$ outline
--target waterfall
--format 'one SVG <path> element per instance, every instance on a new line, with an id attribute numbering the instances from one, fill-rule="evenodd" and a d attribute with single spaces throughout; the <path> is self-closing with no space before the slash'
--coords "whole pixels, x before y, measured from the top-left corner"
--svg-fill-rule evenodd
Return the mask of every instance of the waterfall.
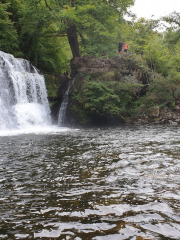
<path id="1" fill-rule="evenodd" d="M 27 60 L 23 59 L 16 59 L 13 55 L 5 53 L 0 50 L 0 130 L 4 130 L 19 129 L 28 128 L 32 126 L 46 126 L 51 124 L 50 110 L 49 105 L 47 98 L 47 93 L 44 79 L 43 75 L 40 74 L 37 69 L 30 64 Z"/>
<path id="2" fill-rule="evenodd" d="M 69 97 L 69 93 L 72 82 L 72 78 L 69 82 L 67 91 L 65 93 L 63 97 L 62 103 L 59 111 L 58 122 L 58 126 L 63 126 L 66 120 L 66 111 L 68 103 Z"/>

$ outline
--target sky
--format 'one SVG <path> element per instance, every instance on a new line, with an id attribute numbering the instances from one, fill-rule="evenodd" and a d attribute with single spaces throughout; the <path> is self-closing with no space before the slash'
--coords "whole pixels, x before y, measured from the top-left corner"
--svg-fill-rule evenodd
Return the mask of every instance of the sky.
<path id="1" fill-rule="evenodd" d="M 173 12 L 173 11 L 180 12 L 180 0 L 135 0 L 135 4 L 134 6 L 130 8 L 131 12 L 136 14 L 138 18 L 139 18 L 143 17 L 148 19 L 153 18 L 150 16 L 154 15 L 153 19 L 156 18 L 156 19 L 162 16 L 166 16 Z"/>

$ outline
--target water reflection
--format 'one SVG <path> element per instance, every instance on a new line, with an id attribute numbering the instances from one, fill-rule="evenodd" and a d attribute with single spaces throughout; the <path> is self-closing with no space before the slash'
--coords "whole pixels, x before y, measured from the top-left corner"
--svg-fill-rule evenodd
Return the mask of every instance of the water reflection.
<path id="1" fill-rule="evenodd" d="M 112 240 L 130 239 L 134 240 L 157 239 L 169 240 L 174 239 L 180 239 L 180 171 L 179 155 L 180 139 L 179 135 L 180 131 L 178 127 L 161 126 L 155 127 L 145 126 L 147 127 L 130 127 L 68 131 L 57 134 L 36 135 L 32 134 L 7 137 L 1 137 L 0 142 L 0 209 L 1 213 L 0 228 L 0 239 L 74 239 Z"/>

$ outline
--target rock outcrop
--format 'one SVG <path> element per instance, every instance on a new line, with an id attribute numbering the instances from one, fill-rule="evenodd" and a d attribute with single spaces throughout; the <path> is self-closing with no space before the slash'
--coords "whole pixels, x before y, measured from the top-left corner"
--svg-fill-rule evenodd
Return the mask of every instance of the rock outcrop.
<path id="1" fill-rule="evenodd" d="M 91 57 L 75 57 L 71 62 L 71 71 L 72 77 L 75 77 L 77 73 L 81 72 L 92 73 L 106 73 L 110 71 L 111 71 L 112 68 L 117 68 L 117 62 L 113 59 L 102 58 L 102 59 Z"/>
<path id="2" fill-rule="evenodd" d="M 144 84 L 146 84 L 150 81 L 153 76 L 152 72 L 148 69 L 144 69 L 138 65 L 138 63 L 133 60 L 135 59 L 131 56 L 123 58 L 115 57 L 112 59 L 103 58 L 85 57 L 77 57 L 72 60 L 70 64 L 71 68 L 71 77 L 74 77 L 73 78 L 79 73 L 93 74 L 94 73 L 104 74 L 115 70 L 115 74 L 121 74 L 121 77 L 128 76 L 134 76 L 134 79 L 138 80 Z M 115 76 L 114 80 L 116 81 L 120 80 L 120 76 Z"/>
<path id="3" fill-rule="evenodd" d="M 123 90 L 126 96 L 124 101 L 128 101 L 128 90 L 132 96 L 129 98 L 136 98 L 144 95 L 148 84 L 153 78 L 153 74 L 150 70 L 138 65 L 138 62 L 134 60 L 133 56 L 123 57 L 124 58 L 114 57 L 113 59 L 88 57 L 78 57 L 74 58 L 71 62 L 71 75 L 74 79 L 71 94 L 70 100 L 70 104 L 71 110 L 68 107 L 68 113 L 73 109 L 74 116 L 78 121 L 83 122 L 89 121 L 92 123 L 104 123 L 109 125 L 125 123 L 127 113 L 123 110 L 119 110 L 124 112 L 123 114 L 118 114 L 117 109 L 121 109 L 121 106 L 115 105 L 118 103 L 113 103 L 113 97 L 117 98 L 121 103 L 123 100 L 123 94 L 117 92 L 115 88 L 116 88 L 116 82 L 120 89 L 124 88 Z M 110 87 L 114 93 L 111 93 L 107 99 L 109 101 L 109 105 L 104 107 L 102 101 L 104 101 L 106 93 L 102 89 L 101 95 L 91 96 L 85 97 L 83 91 L 87 92 L 87 85 L 92 82 L 96 84 L 97 89 L 93 91 L 98 91 L 104 83 L 103 89 L 113 84 L 114 87 Z M 100 106 L 94 102 L 94 106 L 90 107 L 91 103 L 89 102 L 94 101 L 93 98 L 97 98 L 97 102 L 99 101 Z M 126 92 L 126 86 L 129 86 Z M 68 115 L 71 117 L 71 114 Z"/>
<path id="4" fill-rule="evenodd" d="M 87 125 L 88 121 L 94 124 L 94 123 L 105 122 L 111 125 L 121 123 L 130 124 L 168 124 L 175 125 L 180 124 L 180 103 L 176 100 L 172 106 L 172 103 L 156 105 L 155 104 L 147 104 L 142 101 L 142 105 L 136 108 L 134 102 L 147 95 L 149 85 L 153 82 L 156 77 L 156 73 L 152 72 L 144 63 L 144 66 L 140 60 L 139 62 L 132 56 L 122 58 L 116 57 L 112 59 L 88 57 L 78 57 L 73 59 L 70 64 L 71 70 L 71 77 L 74 78 L 70 93 L 70 99 L 67 111 L 68 117 L 73 124 L 80 123 Z M 85 94 L 87 85 L 92 82 L 97 83 L 99 88 L 105 83 L 104 87 L 109 86 L 115 93 L 109 99 L 109 104 L 114 104 L 112 98 L 113 97 L 119 97 L 120 102 L 127 101 L 125 108 L 119 115 L 113 114 L 108 110 L 108 106 L 106 106 L 106 112 L 99 110 L 99 114 L 94 107 L 90 107 L 91 97 L 86 101 L 88 96 Z M 67 88 L 68 82 L 69 80 L 67 76 L 61 75 L 55 75 L 51 76 L 46 76 L 46 81 L 49 99 L 52 106 L 52 113 L 55 119 L 57 118 L 59 107 L 60 107 L 63 95 Z M 154 100 L 155 95 L 152 94 L 148 101 L 150 103 Z M 116 81 L 119 87 L 118 94 L 116 90 Z M 116 112 L 116 107 L 120 109 L 122 107 L 117 105 L 114 108 Z M 96 95 L 97 98 L 103 96 Z M 101 99 L 96 101 L 100 103 Z M 119 91 L 125 91 L 122 93 Z"/>
<path id="5" fill-rule="evenodd" d="M 50 104 L 52 117 L 55 124 L 57 122 L 59 110 L 60 107 L 62 102 L 63 96 L 66 91 L 68 87 L 68 85 L 69 79 L 67 75 L 55 74 L 51 75 L 45 75 L 45 79 L 48 95 L 48 99 Z"/>

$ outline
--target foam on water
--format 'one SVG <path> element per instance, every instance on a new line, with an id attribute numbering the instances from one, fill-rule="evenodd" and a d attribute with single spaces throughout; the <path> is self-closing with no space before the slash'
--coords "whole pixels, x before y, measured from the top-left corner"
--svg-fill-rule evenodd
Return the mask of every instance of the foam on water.
<path id="1" fill-rule="evenodd" d="M 69 85 L 67 91 L 66 91 L 64 96 L 63 99 L 61 106 L 59 110 L 58 122 L 58 126 L 62 127 L 62 125 L 63 127 L 66 120 L 66 111 L 68 104 L 69 97 L 69 93 L 71 85 L 71 81 L 69 81 Z"/>
<path id="2" fill-rule="evenodd" d="M 65 127 L 57 127 L 56 125 L 46 126 L 40 127 L 42 126 L 37 125 L 33 125 L 26 128 L 10 130 L 1 130 L 0 132 L 0 136 L 10 136 L 26 134 L 42 134 L 40 135 L 47 134 L 52 134 L 50 135 L 58 134 L 63 132 L 72 131 L 78 131 L 78 129 L 73 129 Z"/>

